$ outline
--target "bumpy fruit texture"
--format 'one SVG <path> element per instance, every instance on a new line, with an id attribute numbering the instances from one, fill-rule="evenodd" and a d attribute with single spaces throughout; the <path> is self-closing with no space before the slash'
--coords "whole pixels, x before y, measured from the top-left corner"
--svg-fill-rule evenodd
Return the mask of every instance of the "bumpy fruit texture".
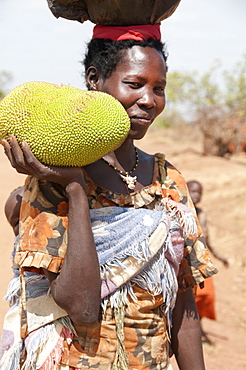
<path id="1" fill-rule="evenodd" d="M 28 143 L 34 155 L 44 164 L 58 166 L 83 166 L 93 162 L 119 147 L 125 139 L 130 129 L 130 120 L 123 106 L 113 97 L 105 93 L 94 91 L 84 91 L 70 86 L 41 82 L 27 82 L 17 87 L 8 94 L 0 103 L 0 140 L 9 138 L 10 134 L 15 135 L 20 145 L 24 140 Z"/>

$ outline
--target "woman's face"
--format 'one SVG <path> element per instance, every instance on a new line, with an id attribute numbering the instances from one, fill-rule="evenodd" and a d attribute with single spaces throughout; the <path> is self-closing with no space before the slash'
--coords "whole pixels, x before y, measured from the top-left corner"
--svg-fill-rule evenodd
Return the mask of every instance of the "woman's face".
<path id="1" fill-rule="evenodd" d="M 128 138 L 135 139 L 141 139 L 144 135 L 155 118 L 161 113 L 165 106 L 165 94 L 164 92 L 166 84 L 166 65 L 163 57 L 155 48 L 135 46 L 122 52 L 125 54 L 118 64 L 116 69 L 108 79 L 99 78 L 96 90 L 108 93 L 120 101 L 126 110 L 130 118 L 131 123 L 131 127 Z"/>

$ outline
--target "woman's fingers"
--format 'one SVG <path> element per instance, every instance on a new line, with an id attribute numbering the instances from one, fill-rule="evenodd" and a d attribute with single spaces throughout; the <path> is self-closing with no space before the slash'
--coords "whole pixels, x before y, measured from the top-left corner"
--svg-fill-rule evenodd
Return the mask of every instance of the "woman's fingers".
<path id="1" fill-rule="evenodd" d="M 44 166 L 34 155 L 31 150 L 28 144 L 24 141 L 22 143 L 22 148 L 24 156 L 26 163 L 36 171 Z"/>
<path id="2" fill-rule="evenodd" d="M 15 136 L 11 135 L 9 138 L 10 142 L 10 145 L 7 140 L 3 139 L 2 142 L 1 142 L 4 148 L 4 151 L 11 164 L 12 167 L 15 168 L 18 173 L 20 173 L 30 175 L 34 175 L 33 169 L 32 168 L 27 162 L 25 158 L 25 156 L 22 150 L 19 145 Z"/>
<path id="3" fill-rule="evenodd" d="M 29 166 L 33 169 L 33 173 L 37 178 L 61 184 L 65 188 L 67 184 L 71 182 L 76 181 L 80 183 L 84 186 L 84 177 L 81 168 L 75 167 L 67 167 L 47 166 L 38 161 L 31 151 L 29 145 L 24 141 L 22 145 L 25 159 Z"/>
<path id="4" fill-rule="evenodd" d="M 24 141 L 23 140 L 22 147 L 22 151 L 23 149 L 24 156 L 26 163 L 32 171 L 33 175 L 40 179 L 45 179 L 43 180 L 58 182 L 58 179 L 61 177 L 60 170 L 58 167 L 51 166 L 47 166 L 40 162 L 34 155 L 30 149 L 29 145 Z"/>
<path id="5" fill-rule="evenodd" d="M 25 165 L 25 161 L 23 153 L 19 145 L 15 136 L 11 135 L 9 136 L 11 150 L 12 162 L 16 164 L 17 165 L 14 165 L 15 168 L 24 167 Z"/>
<path id="6" fill-rule="evenodd" d="M 4 152 L 7 157 L 9 160 L 12 166 L 13 166 L 13 160 L 10 144 L 6 141 L 8 140 L 3 139 L 1 142 L 1 144 L 2 144 L 4 148 Z"/>
<path id="7" fill-rule="evenodd" d="M 15 136 L 11 135 L 9 138 L 10 144 L 5 140 L 3 140 L 3 145 L 5 150 L 5 154 L 6 154 L 12 166 L 16 169 L 18 173 L 21 173 L 34 176 L 40 179 L 43 179 L 48 181 L 52 178 L 56 179 L 60 177 L 59 170 L 55 170 L 55 167 L 46 166 L 39 161 L 34 155 L 31 150 L 28 144 L 24 140 L 22 143 L 22 149 L 20 146 Z"/>
<path id="8" fill-rule="evenodd" d="M 2 144 L 4 148 L 5 153 L 9 160 L 13 168 L 15 168 L 18 173 L 34 176 L 39 179 L 57 183 L 61 185 L 65 188 L 69 183 L 74 182 L 79 182 L 85 189 L 85 183 L 83 173 L 81 168 L 77 167 L 63 167 L 47 166 L 41 163 L 34 155 L 30 149 L 29 145 L 23 140 L 22 149 L 21 149 L 15 136 L 11 135 L 10 138 L 10 145 L 7 140 L 2 140 Z"/>
<path id="9" fill-rule="evenodd" d="M 21 173 L 25 173 L 20 165 L 18 165 L 15 158 L 15 154 L 12 149 L 12 145 L 8 143 L 8 141 L 4 139 L 3 139 L 1 143 L 2 144 L 4 148 L 4 152 L 10 162 L 11 166 L 16 169 L 17 172 Z M 19 162 L 21 162 L 20 159 Z"/>

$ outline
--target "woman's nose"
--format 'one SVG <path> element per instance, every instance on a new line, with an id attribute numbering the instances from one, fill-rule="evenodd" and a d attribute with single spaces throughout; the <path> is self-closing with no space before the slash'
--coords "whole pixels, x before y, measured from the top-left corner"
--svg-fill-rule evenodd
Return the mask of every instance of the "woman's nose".
<path id="1" fill-rule="evenodd" d="M 152 89 L 151 90 L 147 89 L 143 91 L 142 92 L 142 93 L 138 100 L 138 104 L 146 106 L 147 108 L 151 108 L 155 106 L 156 105 L 155 100 L 155 95 Z"/>

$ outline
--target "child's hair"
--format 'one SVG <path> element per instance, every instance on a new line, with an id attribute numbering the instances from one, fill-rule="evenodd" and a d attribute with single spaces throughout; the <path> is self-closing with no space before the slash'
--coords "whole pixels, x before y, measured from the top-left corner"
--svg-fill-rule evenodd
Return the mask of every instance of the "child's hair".
<path id="1" fill-rule="evenodd" d="M 191 180 L 187 182 L 187 186 L 189 187 L 191 185 L 197 185 L 201 187 L 202 189 L 202 185 L 199 181 L 195 180 Z"/>
<path id="2" fill-rule="evenodd" d="M 115 41 L 108 39 L 99 39 L 95 38 L 90 41 L 87 46 L 87 52 L 83 61 L 85 69 L 85 76 L 86 72 L 90 66 L 94 66 L 100 73 L 105 80 L 110 77 L 112 73 L 116 68 L 118 63 L 122 59 L 123 55 L 122 51 L 131 48 L 136 45 L 143 47 L 147 47 L 154 48 L 160 53 L 161 53 L 166 64 L 167 58 L 167 54 L 165 46 L 160 40 L 149 39 L 141 41 L 132 40 L 132 39 L 127 40 Z"/>

